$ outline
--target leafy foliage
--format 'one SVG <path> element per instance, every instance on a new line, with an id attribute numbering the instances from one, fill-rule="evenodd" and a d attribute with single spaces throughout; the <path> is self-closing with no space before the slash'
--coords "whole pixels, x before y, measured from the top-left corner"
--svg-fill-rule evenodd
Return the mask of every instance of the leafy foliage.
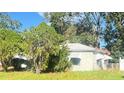
<path id="1" fill-rule="evenodd" d="M 19 48 L 18 50 L 19 43 L 21 39 L 21 38 L 18 33 L 14 32 L 16 31 L 6 30 L 0 30 L 0 62 L 1 62 L 3 67 L 5 71 L 7 71 L 7 67 L 9 66 L 10 61 L 11 61 L 13 56 L 17 53 L 19 53 Z"/>
<path id="2" fill-rule="evenodd" d="M 68 60 L 68 54 L 69 56 L 68 52 L 67 47 L 63 45 L 62 45 L 60 49 L 59 50 L 57 55 L 50 55 L 48 63 L 48 66 L 47 71 L 57 72 L 60 71 L 58 72 L 65 71 L 66 71 L 70 69 L 71 65 L 71 64 Z"/>
<path id="3" fill-rule="evenodd" d="M 124 54 L 124 42 L 123 44 L 124 38 L 124 29 L 123 31 L 124 27 L 124 22 L 123 24 L 124 20 L 124 13 L 117 12 L 113 12 L 111 13 L 107 13 L 106 15 L 106 19 L 105 17 L 106 21 L 106 29 L 104 34 L 104 38 L 107 44 L 106 48 L 108 48 L 112 53 L 112 55 L 114 59 L 114 60 L 112 61 L 117 62 L 119 61 L 119 57 L 123 57 L 124 56 L 123 52 Z"/>
<path id="4" fill-rule="evenodd" d="M 60 48 L 60 44 L 61 44 L 63 40 L 63 35 L 62 37 L 59 33 L 58 35 L 55 30 L 53 29 L 55 28 L 50 27 L 44 23 L 41 24 L 37 27 L 31 31 L 27 32 L 24 32 L 23 35 L 24 41 L 25 41 L 27 45 L 24 45 L 28 47 L 23 49 L 27 49 L 24 51 L 27 51 L 27 55 L 30 55 L 31 60 L 32 58 L 32 63 L 34 67 L 34 71 L 37 73 L 40 73 L 40 71 L 46 71 L 46 68 L 47 70 L 49 64 L 53 64 L 51 63 L 48 64 L 48 63 L 50 56 L 59 56 Z M 67 60 L 65 61 L 60 57 L 58 61 L 59 62 L 61 60 L 66 63 L 67 61 Z M 61 70 L 62 71 L 67 68 L 66 67 L 62 69 Z M 64 52 L 66 51 L 63 51 L 60 53 Z M 53 57 L 52 57 L 53 59 L 55 58 Z M 59 67 L 57 68 L 59 69 Z M 61 71 L 59 70 L 57 70 L 59 71 Z"/>
<path id="5" fill-rule="evenodd" d="M 8 14 L 6 13 L 0 13 L 0 29 L 5 29 L 14 30 L 18 30 L 21 25 L 21 23 L 20 22 L 16 20 L 12 20 Z"/>
<path id="6" fill-rule="evenodd" d="M 86 45 L 91 45 L 97 47 L 95 46 L 99 47 L 100 41 L 102 35 L 103 27 L 102 25 L 104 21 L 105 13 L 95 13 L 97 12 L 92 13 L 88 12 L 89 13 L 81 13 L 77 12 L 73 13 L 60 13 L 56 12 L 54 13 L 46 13 L 46 17 L 51 24 L 51 26 L 53 26 L 59 34 L 60 34 L 64 35 L 66 39 L 72 39 L 71 41 L 79 42 L 79 40 L 76 41 L 76 38 L 79 37 L 79 38 L 83 36 L 83 35 L 90 35 L 91 37 L 91 38 L 87 36 L 88 37 L 82 38 L 81 38 L 82 40 L 80 41 L 86 41 L 82 43 L 89 43 Z M 92 42 L 94 39 L 95 41 L 92 44 Z M 85 40 L 85 38 L 87 39 L 90 41 Z M 92 37 L 92 41 L 91 39 Z"/>
<path id="7" fill-rule="evenodd" d="M 53 26 L 57 32 L 58 33 L 63 35 L 66 30 L 67 30 L 71 23 L 71 21 L 72 13 L 68 12 L 53 12 L 49 13 L 45 13 L 45 15 L 48 20 L 51 24 L 52 28 Z"/>
<path id="8" fill-rule="evenodd" d="M 69 37 L 70 42 L 75 43 L 76 42 L 84 44 L 90 46 L 96 46 L 97 40 L 96 36 L 94 36 L 89 33 L 83 33 L 80 35 L 74 36 L 70 38 Z"/>

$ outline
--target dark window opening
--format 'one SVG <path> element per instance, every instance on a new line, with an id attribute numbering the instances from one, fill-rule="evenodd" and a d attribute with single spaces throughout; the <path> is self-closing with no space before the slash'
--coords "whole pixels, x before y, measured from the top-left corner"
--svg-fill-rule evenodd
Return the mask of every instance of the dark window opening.
<path id="1" fill-rule="evenodd" d="M 73 65 L 79 65 L 81 60 L 80 58 L 71 58 L 71 61 Z"/>
<path id="2" fill-rule="evenodd" d="M 102 67 L 102 60 L 100 59 L 98 61 L 97 59 L 97 64 L 101 69 Z"/>

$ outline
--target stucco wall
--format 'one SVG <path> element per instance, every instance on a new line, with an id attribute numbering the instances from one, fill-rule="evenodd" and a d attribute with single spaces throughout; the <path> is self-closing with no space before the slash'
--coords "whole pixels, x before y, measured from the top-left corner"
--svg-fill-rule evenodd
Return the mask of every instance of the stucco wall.
<path id="1" fill-rule="evenodd" d="M 94 68 L 94 63 L 96 63 L 95 58 L 95 56 L 93 52 L 70 52 L 70 57 L 75 56 L 76 58 L 76 56 L 81 58 L 80 64 L 78 65 L 72 65 L 72 71 L 92 71 Z"/>

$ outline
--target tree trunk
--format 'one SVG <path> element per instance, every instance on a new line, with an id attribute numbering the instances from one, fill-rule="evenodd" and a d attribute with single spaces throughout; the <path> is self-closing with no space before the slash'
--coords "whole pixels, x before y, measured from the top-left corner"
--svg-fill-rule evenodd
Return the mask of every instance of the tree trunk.
<path id="1" fill-rule="evenodd" d="M 40 74 L 41 72 L 40 68 L 37 62 L 35 64 L 35 72 L 36 74 Z"/>
<path id="2" fill-rule="evenodd" d="M 41 72 L 42 71 L 38 68 L 36 68 L 36 74 L 40 74 Z"/>
<path id="3" fill-rule="evenodd" d="M 4 71 L 5 72 L 9 71 L 7 70 L 8 66 L 5 66 L 7 65 L 3 62 L 0 63 L 2 63 L 2 67 Z"/>

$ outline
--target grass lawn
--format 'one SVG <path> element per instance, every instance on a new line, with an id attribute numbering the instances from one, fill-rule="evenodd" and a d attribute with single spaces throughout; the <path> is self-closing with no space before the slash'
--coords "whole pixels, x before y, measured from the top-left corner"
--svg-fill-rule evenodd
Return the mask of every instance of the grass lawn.
<path id="1" fill-rule="evenodd" d="M 54 73 L 44 73 L 37 75 L 39 74 L 35 74 L 31 72 L 0 72 L 0 80 L 119 80 L 124 79 L 124 72 L 112 71 L 89 71 L 85 72 L 70 72 Z"/>

